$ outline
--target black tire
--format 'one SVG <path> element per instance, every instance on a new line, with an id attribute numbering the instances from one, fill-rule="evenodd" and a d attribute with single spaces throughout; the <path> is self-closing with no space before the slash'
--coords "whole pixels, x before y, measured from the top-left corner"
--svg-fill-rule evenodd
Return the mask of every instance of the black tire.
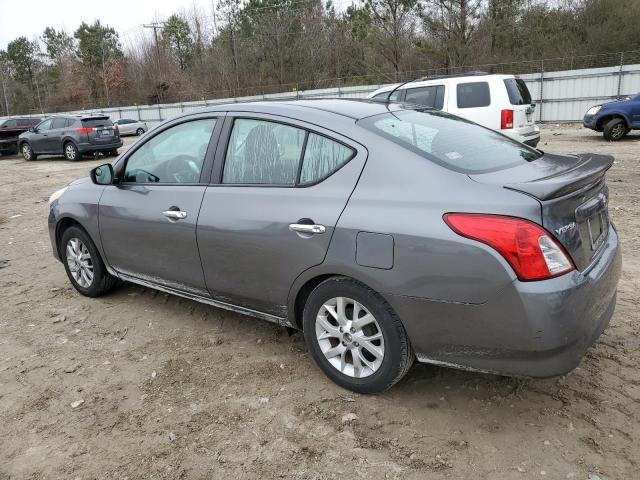
<path id="1" fill-rule="evenodd" d="M 400 320 L 385 300 L 376 292 L 355 280 L 345 277 L 334 277 L 320 283 L 310 294 L 305 304 L 303 316 L 303 327 L 306 343 L 314 359 L 323 372 L 333 381 L 344 388 L 361 393 L 378 393 L 390 388 L 404 377 L 414 362 L 415 357 L 405 330 Z M 368 310 L 375 318 L 382 334 L 384 342 L 384 354 L 382 362 L 376 371 L 368 376 L 359 378 L 344 374 L 331 364 L 322 351 L 316 335 L 316 318 L 324 303 L 335 297 L 345 297 L 355 300 Z"/>
<path id="2" fill-rule="evenodd" d="M 617 141 L 621 139 L 630 131 L 627 126 L 625 121 L 620 118 L 614 118 L 605 124 L 603 131 L 603 135 L 606 140 L 611 141 Z"/>
<path id="3" fill-rule="evenodd" d="M 107 156 L 118 156 L 118 154 L 119 154 L 117 149 L 115 149 L 107 152 Z"/>
<path id="4" fill-rule="evenodd" d="M 61 258 L 69 279 L 76 290 L 84 296 L 93 297 L 98 297 L 112 290 L 118 283 L 118 279 L 109 274 L 105 266 L 95 245 L 87 233 L 82 229 L 76 226 L 71 226 L 64 231 L 61 237 L 60 248 Z M 93 269 L 93 278 L 90 284 L 87 286 L 80 285 L 71 272 L 69 264 L 67 260 L 67 247 L 72 239 L 79 239 L 86 247 L 89 253 L 91 262 Z"/>
<path id="5" fill-rule="evenodd" d="M 37 156 L 30 145 L 30 144 L 26 143 L 26 142 L 21 145 L 20 150 L 22 154 L 25 161 L 29 161 L 36 160 Z"/>
<path id="6" fill-rule="evenodd" d="M 80 159 L 81 155 L 78 149 L 74 143 L 68 140 L 63 146 L 63 153 L 65 158 L 70 161 L 76 161 Z"/>
<path id="7" fill-rule="evenodd" d="M 143 135 L 145 132 L 143 128 L 138 128 L 136 131 L 136 135 L 139 136 Z"/>

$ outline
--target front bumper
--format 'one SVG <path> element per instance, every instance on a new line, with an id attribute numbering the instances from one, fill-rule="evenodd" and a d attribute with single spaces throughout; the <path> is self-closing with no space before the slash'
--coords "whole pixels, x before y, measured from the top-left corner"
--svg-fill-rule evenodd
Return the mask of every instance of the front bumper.
<path id="1" fill-rule="evenodd" d="M 107 151 L 116 149 L 122 147 L 123 143 L 122 139 L 119 137 L 115 141 L 107 143 L 94 144 L 90 143 L 81 143 L 77 144 L 78 150 L 81 153 L 93 152 L 98 151 Z"/>
<path id="2" fill-rule="evenodd" d="M 597 130 L 597 119 L 596 115 L 585 115 L 583 119 L 583 125 L 586 129 L 587 128 L 594 130 Z"/>
<path id="3" fill-rule="evenodd" d="M 549 280 L 533 282 L 514 281 L 494 297 L 483 304 L 464 304 L 392 295 L 385 296 L 403 322 L 419 361 L 465 369 L 520 376 L 547 377 L 567 373 L 578 365 L 587 348 L 594 343 L 607 326 L 615 308 L 617 286 L 621 271 L 621 260 L 617 232 L 610 226 L 609 238 L 598 259 L 584 272 L 577 271 Z"/>

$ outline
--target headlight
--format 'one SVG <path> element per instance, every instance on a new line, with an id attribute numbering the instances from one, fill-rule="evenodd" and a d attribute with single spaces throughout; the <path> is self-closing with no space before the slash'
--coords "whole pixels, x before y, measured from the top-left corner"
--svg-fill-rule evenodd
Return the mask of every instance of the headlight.
<path id="1" fill-rule="evenodd" d="M 591 107 L 587 112 L 587 115 L 594 115 L 600 111 L 602 107 L 601 105 Z"/>
<path id="2" fill-rule="evenodd" d="M 65 187 L 63 188 L 58 190 L 51 195 L 49 199 L 49 205 L 62 196 L 62 195 L 66 190 L 69 187 Z"/>

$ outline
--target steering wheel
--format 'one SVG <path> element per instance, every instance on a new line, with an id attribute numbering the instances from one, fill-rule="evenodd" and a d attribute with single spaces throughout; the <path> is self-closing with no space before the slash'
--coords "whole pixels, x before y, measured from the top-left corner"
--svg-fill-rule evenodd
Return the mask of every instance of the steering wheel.
<path id="1" fill-rule="evenodd" d="M 200 178 L 200 169 L 192 156 L 184 155 L 180 155 L 170 159 L 167 163 L 165 169 L 168 178 L 170 178 L 177 183 L 197 183 Z"/>

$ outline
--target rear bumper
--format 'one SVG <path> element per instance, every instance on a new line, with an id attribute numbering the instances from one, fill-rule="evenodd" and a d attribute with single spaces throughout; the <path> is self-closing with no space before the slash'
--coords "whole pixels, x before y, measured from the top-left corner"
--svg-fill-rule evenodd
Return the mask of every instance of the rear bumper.
<path id="1" fill-rule="evenodd" d="M 504 134 L 515 140 L 526 144 L 535 148 L 540 140 L 540 132 L 539 127 L 534 125 L 532 130 L 529 127 L 528 131 L 521 131 L 517 129 L 512 129 L 498 130 L 499 132 Z"/>
<path id="2" fill-rule="evenodd" d="M 621 270 L 621 261 L 617 233 L 611 227 L 606 245 L 596 262 L 583 272 L 576 271 L 550 280 L 534 282 L 514 281 L 490 300 L 482 304 L 463 304 L 390 295 L 385 297 L 403 321 L 419 361 L 465 369 L 520 376 L 547 377 L 567 373 L 578 365 L 587 348 L 594 343 L 607 326 L 615 308 L 617 286 Z"/>
<path id="3" fill-rule="evenodd" d="M 116 149 L 122 147 L 123 143 L 122 139 L 118 137 L 117 139 L 112 142 L 106 143 L 96 144 L 88 143 L 77 143 L 78 152 L 83 153 L 99 151 L 106 151 Z"/>

